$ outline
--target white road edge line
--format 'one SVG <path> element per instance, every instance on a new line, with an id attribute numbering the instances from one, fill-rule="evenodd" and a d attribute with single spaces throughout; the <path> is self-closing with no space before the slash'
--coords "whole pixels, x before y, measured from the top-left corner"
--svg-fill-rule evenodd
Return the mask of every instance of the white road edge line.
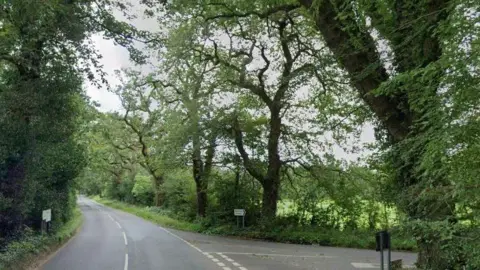
<path id="1" fill-rule="evenodd" d="M 125 254 L 125 261 L 124 270 L 128 270 L 128 254 Z"/>
<path id="2" fill-rule="evenodd" d="M 187 241 L 179 236 L 160 226 L 157 226 L 161 229 L 172 236 L 178 239 L 195 249 L 199 252 L 203 254 L 209 258 L 220 266 L 222 266 L 219 264 L 222 264 L 219 260 L 215 258 L 207 252 L 203 252 L 202 250 L 191 243 Z M 243 267 L 239 267 L 240 270 L 248 270 L 247 268 Z M 227 267 L 223 267 L 224 270 L 231 270 L 231 268 Z"/>
<path id="3" fill-rule="evenodd" d="M 123 234 L 125 245 L 128 245 L 126 233 L 124 231 Z"/>
<path id="4" fill-rule="evenodd" d="M 161 229 L 172 236 L 180 240 L 190 246 L 198 251 L 203 254 L 203 251 L 199 248 L 189 242 L 185 240 L 179 236 L 160 226 L 157 226 Z"/>
<path id="5" fill-rule="evenodd" d="M 121 229 L 122 228 L 120 224 L 116 221 L 115 221 L 119 229 Z"/>

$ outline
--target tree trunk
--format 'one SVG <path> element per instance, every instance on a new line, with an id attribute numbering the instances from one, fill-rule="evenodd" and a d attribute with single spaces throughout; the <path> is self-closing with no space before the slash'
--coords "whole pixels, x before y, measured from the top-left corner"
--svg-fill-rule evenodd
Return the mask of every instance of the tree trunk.
<path id="1" fill-rule="evenodd" d="M 200 138 L 198 125 L 195 126 L 196 130 L 192 140 L 193 147 L 192 160 L 193 164 L 192 168 L 194 180 L 195 180 L 197 197 L 197 215 L 201 217 L 206 217 L 206 212 L 208 200 L 207 194 L 209 177 L 210 177 L 215 151 L 216 143 L 216 139 L 214 136 L 209 139 L 208 146 L 206 151 L 205 164 L 203 161 L 201 153 L 201 142 Z"/>
<path id="2" fill-rule="evenodd" d="M 161 190 L 161 186 L 163 183 L 163 176 L 155 176 L 154 178 L 153 176 L 154 194 L 154 204 L 156 207 L 160 207 L 163 203 L 163 195 Z"/>
<path id="3" fill-rule="evenodd" d="M 276 216 L 278 197 L 279 186 L 278 183 L 280 181 L 272 181 L 265 179 L 264 182 L 263 186 L 262 209 L 262 216 L 265 218 L 273 218 Z"/>
<path id="4" fill-rule="evenodd" d="M 193 147 L 192 160 L 193 165 L 192 170 L 194 180 L 196 185 L 197 207 L 197 216 L 205 217 L 207 200 L 206 185 L 204 177 L 204 166 L 201 154 L 201 142 L 199 132 L 198 121 L 196 117 L 193 119 L 194 128 L 192 136 L 192 143 Z"/>
<path id="5" fill-rule="evenodd" d="M 281 129 L 280 106 L 275 104 L 274 104 L 271 109 L 270 129 L 267 147 L 268 153 L 268 167 L 267 174 L 263 181 L 263 196 L 262 213 L 264 217 L 276 217 L 278 196 L 280 181 L 281 160 L 278 152 L 279 144 L 279 140 L 281 133 Z"/>
<path id="6" fill-rule="evenodd" d="M 197 215 L 201 217 L 205 217 L 206 216 L 207 200 L 207 193 L 205 189 L 198 185 L 197 186 Z"/>
<path id="7" fill-rule="evenodd" d="M 361 97 L 374 113 L 387 130 L 393 144 L 404 141 L 408 137 L 412 138 L 424 132 L 423 130 L 414 130 L 414 123 L 416 119 L 420 119 L 424 112 L 411 110 L 409 101 L 410 95 L 404 91 L 394 91 L 396 95 L 375 95 L 370 93 L 389 79 L 376 48 L 375 42 L 368 32 L 357 24 L 355 12 L 348 1 L 314 0 L 298 0 L 300 4 L 311 10 L 317 27 L 336 58 L 349 74 L 353 83 Z M 392 21 L 388 22 L 387 18 L 375 16 L 375 8 L 367 11 L 372 19 L 372 25 L 377 27 L 381 34 L 391 42 L 395 57 L 394 61 L 397 71 L 401 73 L 424 67 L 438 60 L 442 54 L 440 44 L 434 33 L 439 22 L 448 16 L 448 0 L 420 1 L 407 2 L 396 0 L 392 12 Z M 423 236 L 419 241 L 420 254 L 418 260 L 420 267 L 427 269 L 447 269 L 451 267 L 446 263 L 445 254 L 441 252 L 439 241 L 436 237 Z M 393 164 L 397 171 L 396 180 L 399 190 L 403 192 L 421 180 L 413 172 L 418 163 L 419 156 L 413 155 L 407 159 L 394 158 Z M 409 203 L 399 202 L 398 206 L 407 212 L 410 217 L 419 218 L 425 221 L 443 219 L 453 214 L 453 209 L 446 208 L 446 211 L 430 211 L 420 210 L 427 204 L 413 206 Z M 439 83 L 432 82 L 424 89 L 420 83 L 416 92 L 435 95 Z M 439 176 L 434 183 L 441 186 L 446 179 Z M 424 144 L 414 153 L 423 153 Z M 423 20 L 425 19 L 424 25 L 416 25 Z"/>

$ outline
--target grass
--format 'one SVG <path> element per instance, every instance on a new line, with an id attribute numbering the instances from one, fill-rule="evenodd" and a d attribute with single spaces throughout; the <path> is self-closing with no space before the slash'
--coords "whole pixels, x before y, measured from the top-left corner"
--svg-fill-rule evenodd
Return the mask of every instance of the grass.
<path id="1" fill-rule="evenodd" d="M 25 269 L 35 264 L 38 259 L 46 256 L 56 250 L 74 235 L 82 223 L 83 221 L 83 217 L 79 209 L 75 208 L 73 218 L 65 224 L 52 235 L 40 235 L 32 232 L 26 233 L 22 239 L 9 243 L 5 252 L 0 253 L 0 269 L 2 270 Z"/>
<path id="2" fill-rule="evenodd" d="M 315 244 L 325 246 L 330 246 L 375 249 L 375 243 L 374 232 L 362 230 L 350 231 L 346 230 L 342 231 L 331 229 L 326 229 L 315 227 L 274 226 L 274 228 L 267 226 L 264 230 L 260 227 L 248 227 L 244 229 L 237 228 L 234 224 L 211 227 L 203 226 L 201 223 L 189 222 L 172 218 L 152 208 L 134 205 L 112 200 L 101 198 L 97 196 L 92 198 L 96 201 L 103 204 L 138 216 L 165 227 L 181 230 L 208 234 L 228 236 L 233 236 L 250 239 L 258 239 L 277 242 L 303 244 Z M 392 234 L 392 248 L 396 250 L 403 250 L 412 251 L 416 250 L 416 245 L 414 239 L 394 232 Z"/>
<path id="3" fill-rule="evenodd" d="M 377 227 L 390 227 L 399 225 L 397 210 L 393 207 L 387 206 L 379 202 L 376 202 L 371 210 L 375 210 L 381 217 L 381 223 L 377 222 Z M 278 212 L 277 212 L 279 216 L 287 216 L 295 211 L 296 206 L 293 201 L 289 200 L 282 200 L 278 202 Z M 364 211 L 363 213 L 356 218 L 356 222 L 361 226 L 368 226 L 368 213 Z M 330 206 L 335 204 L 333 200 L 324 200 L 316 205 L 319 208 L 326 209 Z M 346 219 L 342 219 L 336 210 L 330 213 L 339 219 L 341 224 L 345 226 Z M 306 213 L 308 219 L 312 217 L 311 213 Z M 363 201 L 361 202 L 367 204 L 369 201 Z"/>
<path id="4" fill-rule="evenodd" d="M 150 208 L 128 204 L 122 202 L 111 200 L 105 199 L 97 196 L 92 198 L 94 200 L 105 205 L 130 213 L 148 220 L 160 225 L 171 228 L 180 230 L 196 232 L 200 232 L 203 230 L 201 224 L 188 222 L 175 219 L 165 215 L 162 215 L 157 212 L 151 210 Z"/>

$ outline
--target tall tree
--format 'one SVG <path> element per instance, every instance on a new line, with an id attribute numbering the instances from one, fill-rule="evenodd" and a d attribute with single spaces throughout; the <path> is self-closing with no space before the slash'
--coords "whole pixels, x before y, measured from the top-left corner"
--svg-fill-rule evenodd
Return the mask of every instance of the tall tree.
<path id="1" fill-rule="evenodd" d="M 69 216 L 75 202 L 72 182 L 84 164 L 81 146 L 77 143 L 75 134 L 79 112 L 85 104 L 82 87 L 83 75 L 97 83 L 95 71 L 99 72 L 103 80 L 103 73 L 98 61 L 100 57 L 88 39 L 89 33 L 102 32 L 109 38 L 126 47 L 134 60 L 141 62 L 145 58 L 133 45 L 134 39 L 146 42 L 154 39 L 152 34 L 137 30 L 129 24 L 117 21 L 110 12 L 115 8 L 127 13 L 128 7 L 121 1 L 107 1 L 101 0 L 85 2 L 79 1 L 30 1 L 24 0 L 14 1 L 2 0 L 0 4 L 0 77 L 1 112 L 0 185 L 0 234 L 6 237 L 14 235 L 25 225 L 32 226 L 39 224 L 38 211 L 52 207 L 54 223 L 65 221 Z M 48 198 L 58 198 L 57 202 Z M 60 161 L 68 165 L 60 165 Z"/>
<path id="2" fill-rule="evenodd" d="M 301 24 L 302 16 L 298 13 L 279 10 L 277 12 L 248 21 L 237 16 L 229 16 L 233 20 L 224 22 L 219 21 L 217 25 L 218 32 L 211 31 L 216 34 L 210 40 L 212 49 L 210 53 L 205 53 L 206 57 L 221 67 L 224 73 L 219 79 L 227 82 L 226 87 L 230 85 L 241 91 L 236 94 L 246 95 L 251 107 L 242 107 L 243 102 L 239 101 L 238 110 L 233 113 L 232 125 L 232 132 L 237 149 L 249 174 L 261 183 L 263 188 L 263 215 L 268 218 L 276 215 L 281 177 L 281 167 L 290 160 L 282 160 L 281 156 L 287 156 L 288 149 L 281 149 L 282 141 L 288 132 L 295 133 L 300 127 L 292 128 L 296 119 L 292 115 L 304 113 L 309 110 L 301 110 L 302 99 L 294 94 L 298 91 L 304 91 L 308 96 L 308 88 L 319 88 L 318 95 L 319 100 L 335 92 L 325 95 L 327 89 L 323 82 L 334 69 L 328 55 L 321 46 L 315 43 L 315 35 L 308 36 L 299 34 L 299 26 L 304 31 L 309 31 L 308 26 Z M 248 124 L 239 111 L 248 112 L 254 117 L 263 116 L 265 129 L 266 143 L 266 156 L 258 160 L 252 158 L 245 144 L 244 138 Z M 218 9 L 209 12 L 214 13 L 207 19 L 212 22 Z M 287 115 L 291 123 L 283 122 Z M 220 4 L 220 8 L 226 7 Z"/>
<path id="3" fill-rule="evenodd" d="M 128 70 L 124 72 L 127 79 L 115 91 L 120 100 L 124 110 L 121 120 L 127 125 L 136 136 L 140 152 L 143 158 L 140 164 L 148 171 L 152 178 L 152 186 L 155 194 L 154 203 L 156 207 L 162 205 L 162 196 L 161 189 L 164 179 L 162 164 L 162 144 L 161 140 L 165 133 L 163 113 L 165 109 L 164 104 L 161 100 L 155 99 L 155 96 L 158 95 L 156 90 L 151 88 L 148 82 L 142 81 L 141 76 L 138 71 Z"/>
<path id="4" fill-rule="evenodd" d="M 220 20 L 242 18 L 266 18 L 281 11 L 298 10 L 302 7 L 307 8 L 323 40 L 333 54 L 336 60 L 348 73 L 351 81 L 357 90 L 358 95 L 370 108 L 383 130 L 378 133 L 384 144 L 395 184 L 397 204 L 413 219 L 419 218 L 428 222 L 436 222 L 442 220 L 456 221 L 455 207 L 458 197 L 454 196 L 441 200 L 424 192 L 427 187 L 432 187 L 436 190 L 442 190 L 452 183 L 444 169 L 426 169 L 425 164 L 443 164 L 439 151 L 445 153 L 451 150 L 435 147 L 435 140 L 439 136 L 448 137 L 446 130 L 442 124 L 456 125 L 443 105 L 446 97 L 442 92 L 454 89 L 462 91 L 447 82 L 446 75 L 454 73 L 450 67 L 457 59 L 453 54 L 445 55 L 445 49 L 448 45 L 447 39 L 464 39 L 455 46 L 471 48 L 475 41 L 474 27 L 466 28 L 465 19 L 472 21 L 479 17 L 470 11 L 479 9 L 472 1 L 453 1 L 449 0 L 427 1 L 375 1 L 307 0 L 287 1 L 267 1 L 263 4 L 254 6 L 242 1 L 234 6 L 224 2 L 201 1 L 200 5 L 217 8 L 218 13 L 208 18 Z M 426 268 L 441 269 L 451 267 L 452 261 L 448 261 L 441 251 L 439 235 L 429 238 L 420 237 L 421 253 L 419 257 L 419 265 Z M 471 77 L 475 67 L 470 65 L 465 76 Z M 461 29 L 460 34 L 445 29 Z M 437 155 L 432 154 L 432 149 L 436 149 Z"/>
<path id="5" fill-rule="evenodd" d="M 0 207 L 2 211 L 0 218 L 0 234 L 7 237 L 13 235 L 24 226 L 39 226 L 39 211 L 48 207 L 52 207 L 54 223 L 59 223 L 68 219 L 74 202 L 72 181 L 81 169 L 83 157 L 81 149 L 74 140 L 76 115 L 80 107 L 84 105 L 81 95 L 82 80 L 80 70 L 74 65 L 78 59 L 75 55 L 76 50 L 82 48 L 86 30 L 81 17 L 82 11 L 79 6 L 52 1 L 47 3 L 26 1 L 2 1 L 0 12 L 1 35 L 0 60 L 2 66 L 0 84 L 1 106 L 0 129 L 0 173 Z"/>
<path id="6" fill-rule="evenodd" d="M 191 151 L 185 144 L 185 149 L 190 152 L 192 168 L 192 174 L 196 185 L 197 201 L 197 215 L 205 218 L 208 200 L 207 194 L 209 179 L 211 175 L 215 153 L 218 133 L 218 127 L 214 126 L 215 121 L 212 114 L 212 95 L 216 85 L 213 80 L 213 72 L 216 67 L 207 61 L 201 62 L 201 55 L 194 53 L 188 39 L 178 42 L 178 36 L 185 37 L 185 33 L 179 32 L 170 36 L 170 39 L 174 41 L 167 47 L 169 51 L 166 56 L 166 60 L 160 69 L 165 70 L 158 73 L 164 74 L 166 78 L 152 81 L 156 86 L 162 89 L 161 91 L 167 100 L 174 100 L 181 105 L 177 110 L 184 112 L 186 119 L 183 123 L 187 126 L 185 131 L 191 145 Z"/>

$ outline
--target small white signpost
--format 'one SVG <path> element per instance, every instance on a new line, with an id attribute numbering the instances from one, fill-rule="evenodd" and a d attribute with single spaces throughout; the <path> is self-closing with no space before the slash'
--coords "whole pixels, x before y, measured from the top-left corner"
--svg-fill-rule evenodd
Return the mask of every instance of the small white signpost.
<path id="1" fill-rule="evenodd" d="M 42 221 L 41 228 L 42 232 L 47 231 L 48 233 L 49 229 L 49 225 L 51 221 L 51 209 L 47 209 L 42 211 Z"/>
<path id="2" fill-rule="evenodd" d="M 237 216 L 245 216 L 246 212 L 245 209 L 234 209 L 234 215 Z"/>
<path id="3" fill-rule="evenodd" d="M 245 220 L 246 210 L 244 209 L 234 209 L 234 216 L 238 217 L 237 218 L 237 227 L 239 227 L 239 217 L 242 217 L 242 227 L 243 229 L 245 224 Z"/>
<path id="4" fill-rule="evenodd" d="M 47 221 L 45 222 L 50 222 L 51 220 L 51 209 L 46 209 L 48 210 L 44 210 L 42 213 L 42 220 Z"/>

